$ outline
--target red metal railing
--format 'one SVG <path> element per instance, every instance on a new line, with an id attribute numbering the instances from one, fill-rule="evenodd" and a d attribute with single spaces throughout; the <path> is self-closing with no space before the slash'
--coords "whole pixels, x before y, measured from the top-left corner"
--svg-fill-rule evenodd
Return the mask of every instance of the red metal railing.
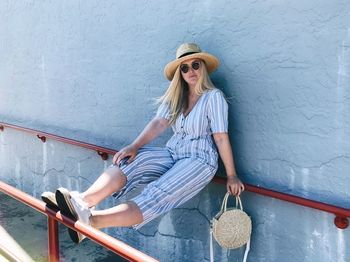
<path id="1" fill-rule="evenodd" d="M 32 129 L 10 124 L 0 122 L 0 131 L 4 131 L 5 127 L 25 132 L 36 135 L 41 141 L 45 143 L 47 138 L 48 138 L 65 143 L 78 146 L 96 151 L 101 157 L 104 160 L 108 159 L 108 154 L 112 154 L 114 155 L 117 151 L 115 150 L 97 146 L 92 144 L 86 143 L 79 141 L 63 137 L 56 135 L 51 134 Z"/>
<path id="2" fill-rule="evenodd" d="M 247 191 L 253 192 L 259 194 L 271 197 L 290 202 L 300 205 L 320 210 L 334 214 L 336 216 L 334 220 L 335 225 L 339 228 L 344 229 L 348 227 L 349 223 L 348 219 L 350 216 L 350 209 L 346 209 L 307 199 L 288 194 L 283 193 L 259 187 L 247 184 L 245 186 Z M 90 149 L 95 150 L 104 160 L 108 159 L 108 154 L 114 154 L 118 151 L 102 147 L 62 137 L 56 135 L 50 134 L 35 130 L 14 125 L 0 122 L 0 131 L 4 131 L 5 127 L 6 127 L 34 134 L 40 139 L 44 142 L 49 138 L 66 143 Z M 226 182 L 224 178 L 216 176 L 213 181 L 218 183 L 225 184 Z"/>
<path id="3" fill-rule="evenodd" d="M 316 201 L 307 199 L 300 197 L 288 194 L 275 191 L 268 189 L 247 184 L 244 184 L 246 190 L 251 192 L 270 197 L 289 202 L 303 206 L 331 213 L 335 215 L 334 223 L 338 228 L 343 229 L 347 228 L 349 225 L 348 217 L 350 217 L 350 209 L 346 209 Z M 226 178 L 216 176 L 213 180 L 218 183 L 226 184 Z"/>
<path id="4" fill-rule="evenodd" d="M 0 182 L 0 191 L 44 214 L 48 216 L 48 236 L 49 258 L 50 262 L 59 262 L 59 252 L 58 229 L 58 221 L 71 228 L 83 234 L 98 243 L 126 259 L 130 261 L 143 261 L 155 262 L 157 260 L 122 242 L 98 230 L 77 221 L 75 221 L 63 215 L 59 211 L 47 207 L 45 203 L 13 187 L 1 181 Z"/>

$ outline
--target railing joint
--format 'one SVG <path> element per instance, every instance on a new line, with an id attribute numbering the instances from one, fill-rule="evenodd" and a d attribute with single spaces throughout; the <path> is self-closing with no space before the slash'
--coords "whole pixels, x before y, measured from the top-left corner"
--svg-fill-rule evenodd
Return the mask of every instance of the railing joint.
<path id="1" fill-rule="evenodd" d="M 42 136 L 38 134 L 37 136 L 44 144 L 46 141 L 46 137 L 44 136 Z"/>
<path id="2" fill-rule="evenodd" d="M 336 215 L 335 220 L 334 218 L 334 223 L 337 228 L 342 229 L 346 229 L 349 225 L 349 221 L 347 217 L 339 215 Z"/>
<path id="3" fill-rule="evenodd" d="M 107 160 L 108 158 L 108 153 L 100 151 L 97 151 L 98 155 L 104 160 Z"/>

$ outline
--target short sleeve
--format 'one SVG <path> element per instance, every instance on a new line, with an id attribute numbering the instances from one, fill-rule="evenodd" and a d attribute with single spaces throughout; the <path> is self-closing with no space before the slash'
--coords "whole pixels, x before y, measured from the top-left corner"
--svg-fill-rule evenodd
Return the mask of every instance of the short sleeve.
<path id="1" fill-rule="evenodd" d="M 167 105 L 164 101 L 158 108 L 156 115 L 158 117 L 164 118 L 168 120 L 170 119 L 170 115 L 169 108 L 168 103 Z"/>
<path id="2" fill-rule="evenodd" d="M 218 91 L 214 90 L 210 95 L 208 103 L 208 115 L 209 125 L 212 133 L 227 133 L 228 131 L 228 105 L 221 91 L 217 90 Z"/>

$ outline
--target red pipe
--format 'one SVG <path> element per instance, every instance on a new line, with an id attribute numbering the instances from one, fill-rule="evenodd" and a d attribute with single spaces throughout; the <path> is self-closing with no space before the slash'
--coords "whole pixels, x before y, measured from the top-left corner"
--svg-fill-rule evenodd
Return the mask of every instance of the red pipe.
<path id="1" fill-rule="evenodd" d="M 64 216 L 56 210 L 51 209 L 47 207 L 45 203 L 15 188 L 1 181 L 0 182 L 0 191 L 48 216 L 48 217 L 60 222 L 69 227 L 78 231 L 83 234 L 87 236 L 96 242 L 107 248 L 126 259 L 130 261 L 157 262 L 157 260 L 122 242 L 94 228 L 88 226 Z M 57 251 L 52 252 L 58 252 L 58 242 L 56 242 L 57 247 L 52 248 L 54 249 L 57 248 Z"/>
<path id="2" fill-rule="evenodd" d="M 117 151 L 112 149 L 102 147 L 87 143 L 67 138 L 47 133 L 32 129 L 26 128 L 19 126 L 0 122 L 0 130 L 3 131 L 5 127 L 11 128 L 17 130 L 29 133 L 34 134 L 40 139 L 44 142 L 45 138 L 49 138 L 65 143 L 97 151 L 100 155 L 101 154 L 105 153 L 114 155 Z"/>
<path id="3" fill-rule="evenodd" d="M 65 225 L 69 227 L 78 231 L 92 240 L 96 242 L 113 251 L 124 258 L 130 261 L 155 262 L 158 261 L 157 260 L 145 254 L 110 236 L 97 229 L 93 228 L 78 221 L 74 221 L 67 217 L 64 217 L 59 211 L 56 215 L 56 217 L 60 221 Z"/>
<path id="4" fill-rule="evenodd" d="M 346 228 L 349 224 L 347 217 L 350 217 L 350 209 L 346 209 L 331 205 L 316 201 L 311 200 L 296 196 L 267 189 L 247 184 L 245 184 L 245 190 L 262 195 L 270 197 L 289 202 L 303 206 L 328 212 L 337 215 L 334 222 L 337 227 L 342 229 Z M 216 176 L 213 180 L 218 183 L 222 184 L 226 184 L 226 178 Z"/>
<path id="5" fill-rule="evenodd" d="M 49 261 L 51 262 L 59 262 L 59 242 L 58 225 L 57 221 L 49 216 L 47 217 L 48 221 L 48 241 Z"/>
<path id="6" fill-rule="evenodd" d="M 311 200 L 287 194 L 263 188 L 247 184 L 245 186 L 248 191 L 267 196 L 290 202 L 301 205 L 335 214 L 336 216 L 334 222 L 337 227 L 343 229 L 349 226 L 349 222 L 347 217 L 350 217 L 350 209 L 346 209 L 334 206 Z M 100 156 L 104 159 L 106 159 L 106 154 L 114 154 L 118 151 L 111 149 L 105 148 L 90 144 L 66 138 L 55 135 L 42 132 L 35 130 L 14 125 L 0 122 L 0 130 L 4 131 L 4 127 L 7 127 L 41 136 L 47 137 L 61 142 L 79 146 L 97 151 Z M 227 184 L 225 179 L 216 175 L 212 181 L 223 184 Z"/>

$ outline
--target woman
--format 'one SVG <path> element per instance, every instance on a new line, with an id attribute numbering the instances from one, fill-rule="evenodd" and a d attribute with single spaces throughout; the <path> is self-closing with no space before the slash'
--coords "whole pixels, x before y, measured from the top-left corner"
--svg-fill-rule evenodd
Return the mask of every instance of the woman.
<path id="1" fill-rule="evenodd" d="M 171 82 L 167 91 L 160 99 L 161 104 L 156 115 L 149 123 L 133 143 L 125 147 L 115 154 L 113 158 L 113 164 L 96 180 L 92 186 L 83 193 L 71 192 L 63 188 L 59 188 L 55 195 L 58 206 L 62 213 L 97 228 L 120 226 L 131 226 L 138 228 L 160 215 L 182 204 L 194 196 L 210 182 L 217 170 L 218 164 L 217 148 L 223 161 L 227 175 L 227 190 L 234 195 L 239 195 L 245 188 L 236 175 L 231 147 L 228 134 L 228 106 L 221 91 L 215 88 L 207 74 L 217 69 L 219 62 L 215 56 L 202 52 L 196 44 L 192 43 L 181 44 L 177 51 L 175 60 L 167 64 L 164 71 L 165 75 Z M 141 193 L 127 202 L 105 210 L 96 210 L 92 208 L 108 196 L 116 192 L 115 196 L 120 197 L 141 184 L 148 184 Z M 143 147 L 166 130 L 170 125 L 175 133 L 167 143 L 165 148 L 151 148 Z M 74 242 L 78 243 L 84 238 L 81 234 L 69 229 L 69 234 Z M 48 197 L 43 194 L 44 201 L 48 202 Z"/>

